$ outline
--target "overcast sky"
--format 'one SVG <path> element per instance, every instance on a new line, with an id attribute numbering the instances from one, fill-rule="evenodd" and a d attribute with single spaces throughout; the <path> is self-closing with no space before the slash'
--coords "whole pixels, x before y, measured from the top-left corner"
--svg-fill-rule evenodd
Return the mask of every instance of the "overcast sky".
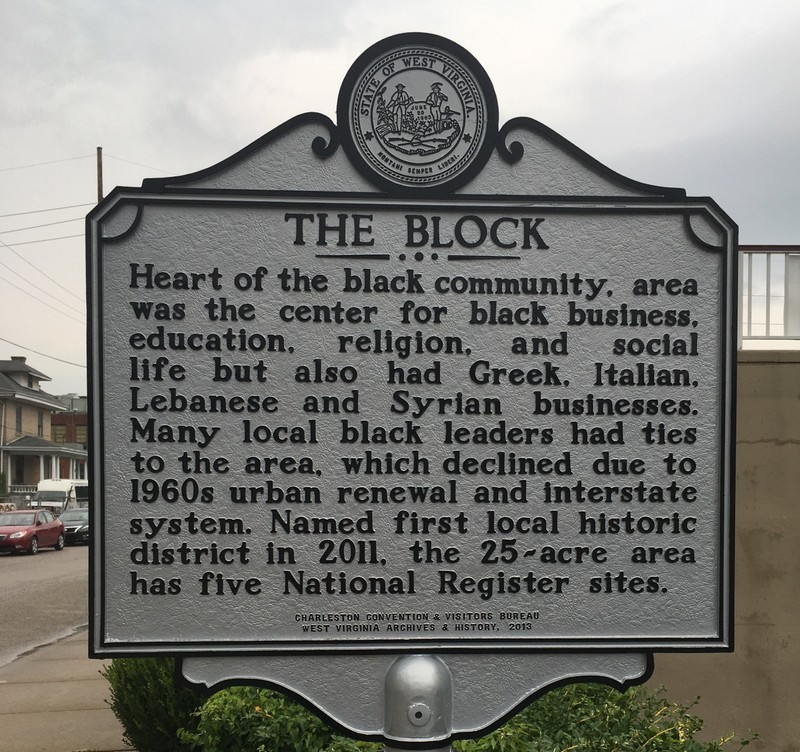
<path id="1" fill-rule="evenodd" d="M 0 102 L 0 360 L 18 354 L 52 377 L 48 392 L 85 392 L 85 351 L 83 216 L 96 199 L 95 147 L 103 146 L 106 192 L 116 185 L 138 185 L 143 178 L 191 172 L 216 163 L 296 114 L 314 110 L 333 117 L 340 82 L 356 57 L 379 39 L 399 32 L 422 31 L 444 35 L 468 49 L 484 65 L 496 89 L 502 121 L 522 115 L 538 119 L 616 171 L 642 182 L 686 188 L 689 195 L 712 196 L 739 225 L 741 243 L 798 244 L 800 239 L 796 218 L 800 204 L 800 8 L 798 0 L 569 0 L 481 3 L 462 0 L 434 0 L 385 3 L 363 0 L 227 0 L 0 0 Z"/>

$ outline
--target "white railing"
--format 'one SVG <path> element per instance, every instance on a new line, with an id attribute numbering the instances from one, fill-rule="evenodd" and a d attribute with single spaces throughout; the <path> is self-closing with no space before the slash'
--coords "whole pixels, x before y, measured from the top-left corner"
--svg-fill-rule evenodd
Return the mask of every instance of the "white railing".
<path id="1" fill-rule="evenodd" d="M 24 496 L 29 495 L 31 496 L 37 492 L 37 484 L 29 485 L 30 484 L 21 485 L 12 485 L 9 486 L 9 496 Z"/>
<path id="2" fill-rule="evenodd" d="M 740 249 L 740 348 L 745 349 L 800 349 L 800 246 L 742 245 Z"/>

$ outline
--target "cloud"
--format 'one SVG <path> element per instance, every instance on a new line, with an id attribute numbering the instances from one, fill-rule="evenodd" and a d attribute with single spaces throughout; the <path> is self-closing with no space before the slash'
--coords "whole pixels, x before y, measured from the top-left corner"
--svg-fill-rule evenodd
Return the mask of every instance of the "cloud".
<path id="1" fill-rule="evenodd" d="M 800 25 L 800 5 L 793 0 L 756 4 L 718 0 L 647 3 L 636 0 L 575 0 L 567 4 L 511 0 L 491 6 L 452 0 L 379 5 L 369 0 L 316 1 L 239 0 L 223 3 L 200 0 L 143 3 L 132 0 L 31 0 L 0 5 L 4 42 L 0 49 L 0 92 L 4 107 L 0 130 L 0 168 L 84 156 L 70 163 L 0 173 L 2 214 L 91 201 L 95 194 L 94 147 L 104 146 L 105 185 L 136 185 L 145 177 L 191 172 L 218 162 L 298 113 L 314 110 L 335 117 L 336 98 L 343 76 L 359 54 L 380 39 L 400 32 L 424 31 L 449 37 L 475 54 L 496 86 L 502 120 L 526 114 L 540 120 L 610 167 L 642 182 L 684 187 L 694 195 L 711 195 L 739 222 L 745 242 L 797 243 L 793 219 L 800 196 L 794 165 L 799 164 L 800 53 L 793 34 Z M 44 312 L 22 293 L 1 285 L 0 320 L 8 322 L 24 311 L 28 346 L 74 361 L 84 358 L 81 328 L 51 312 Z M 77 291 L 83 287 L 83 244 L 74 239 L 24 246 L 26 254 Z M 66 390 L 79 391 L 79 379 L 54 367 Z M 19 241 L 66 233 L 57 229 L 12 236 Z M 22 265 L 0 250 L 0 259 L 22 272 Z M 0 232 L 16 225 L 0 219 Z M 151 166 L 146 169 L 113 157 Z M 60 212 L 45 219 L 68 218 Z"/>

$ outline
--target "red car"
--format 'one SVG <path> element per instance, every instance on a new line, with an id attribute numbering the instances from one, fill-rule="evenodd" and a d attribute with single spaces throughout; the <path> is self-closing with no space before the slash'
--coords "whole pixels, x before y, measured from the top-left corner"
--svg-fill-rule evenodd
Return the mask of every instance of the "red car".
<path id="1" fill-rule="evenodd" d="M 41 547 L 52 547 L 58 550 L 63 550 L 65 543 L 64 524 L 51 513 L 45 510 L 23 510 L 0 513 L 0 551 L 10 551 L 14 553 L 26 551 L 32 555 L 36 554 Z"/>

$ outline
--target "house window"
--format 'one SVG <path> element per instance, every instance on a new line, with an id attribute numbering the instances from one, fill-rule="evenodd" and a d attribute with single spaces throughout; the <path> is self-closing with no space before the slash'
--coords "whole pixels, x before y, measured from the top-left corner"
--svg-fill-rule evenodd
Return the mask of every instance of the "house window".
<path id="1" fill-rule="evenodd" d="M 15 428 L 16 433 L 21 434 L 22 432 L 22 405 L 16 405 Z"/>
<path id="2" fill-rule="evenodd" d="M 44 433 L 44 412 L 39 409 L 37 419 L 37 436 L 43 439 Z"/>
<path id="3" fill-rule="evenodd" d="M 59 443 L 66 443 L 67 439 L 67 433 L 65 425 L 52 425 L 51 429 L 52 435 L 52 441 Z"/>

